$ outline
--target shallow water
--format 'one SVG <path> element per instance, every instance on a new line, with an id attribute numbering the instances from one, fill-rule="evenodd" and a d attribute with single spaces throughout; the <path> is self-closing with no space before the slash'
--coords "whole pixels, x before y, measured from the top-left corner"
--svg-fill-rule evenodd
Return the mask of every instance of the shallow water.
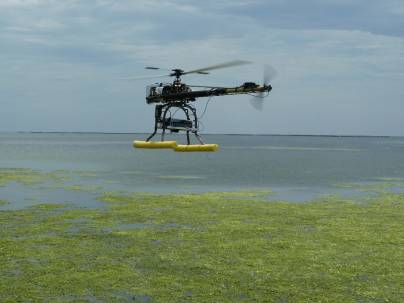
<path id="1" fill-rule="evenodd" d="M 134 139 L 144 140 L 146 134 L 132 134 L 2 133 L 0 137 L 0 168 L 28 168 L 46 172 L 58 171 L 70 178 L 63 189 L 48 189 L 11 184 L 0 188 L 0 199 L 19 201 L 21 206 L 28 206 L 39 202 L 74 202 L 91 206 L 97 205 L 96 196 L 103 191 L 112 190 L 167 193 L 182 192 L 228 191 L 250 189 L 271 189 L 275 193 L 269 199 L 284 199 L 292 201 L 306 201 L 325 194 L 355 195 L 360 193 L 355 188 L 338 188 L 342 184 L 357 184 L 369 182 L 373 184 L 394 183 L 394 191 L 401 191 L 404 178 L 404 138 L 364 137 L 272 136 L 222 135 L 204 135 L 205 143 L 218 143 L 221 151 L 214 153 L 176 153 L 170 150 L 149 150 L 133 149 L 131 144 Z M 183 136 L 174 135 L 167 138 L 179 141 L 184 140 Z"/>
<path id="2" fill-rule="evenodd" d="M 97 200 L 97 192 L 89 192 L 73 190 L 68 190 L 61 188 L 56 188 L 40 186 L 28 186 L 15 183 L 10 183 L 4 187 L 0 187 L 0 198 L 11 203 L 0 206 L 0 210 L 16 210 L 40 204 L 63 204 L 75 207 L 85 206 L 87 208 L 97 208 L 102 207 L 106 204 Z"/>

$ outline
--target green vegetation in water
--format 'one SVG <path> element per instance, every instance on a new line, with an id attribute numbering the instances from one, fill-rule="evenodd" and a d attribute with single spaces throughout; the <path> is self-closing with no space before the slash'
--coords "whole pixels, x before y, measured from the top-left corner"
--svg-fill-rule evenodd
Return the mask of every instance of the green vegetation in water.
<path id="1" fill-rule="evenodd" d="M 388 193 L 390 192 L 392 188 L 399 187 L 404 187 L 404 182 L 399 182 L 396 180 L 389 179 L 385 178 L 384 182 L 370 183 L 363 184 L 359 183 L 354 183 L 340 184 L 336 185 L 337 188 L 350 189 L 358 190 L 363 192 L 384 193 Z"/>
<path id="2" fill-rule="evenodd" d="M 377 181 L 392 182 L 399 182 L 403 183 L 404 182 L 404 178 L 388 177 L 377 177 L 379 178 L 375 178 L 373 179 Z"/>
<path id="3" fill-rule="evenodd" d="M 98 175 L 98 173 L 94 171 L 78 170 L 73 170 L 60 169 L 53 171 L 54 173 L 69 176 L 67 175 L 71 176 L 88 177 L 88 178 L 97 177 Z"/>
<path id="4" fill-rule="evenodd" d="M 5 200 L 1 199 L 0 200 L 0 206 L 9 204 L 9 202 Z"/>
<path id="5" fill-rule="evenodd" d="M 35 170 L 22 168 L 0 168 L 0 186 L 5 186 L 9 183 L 14 182 L 19 183 L 25 185 L 36 185 L 51 181 L 54 182 L 63 182 L 67 180 L 66 175 L 56 172 L 43 172 Z"/>
<path id="6" fill-rule="evenodd" d="M 97 177 L 98 175 L 98 173 L 94 171 L 75 170 L 74 172 L 73 170 L 73 173 L 81 177 Z"/>
<path id="7" fill-rule="evenodd" d="M 104 188 L 100 185 L 79 185 L 75 184 L 77 185 L 71 185 L 63 186 L 62 188 L 66 190 L 77 191 L 95 192 L 102 190 Z"/>
<path id="8" fill-rule="evenodd" d="M 224 193 L 175 195 L 129 194 L 106 192 L 101 200 L 112 203 L 106 209 L 70 209 L 52 205 L 43 205 L 19 211 L 0 211 L 0 301 L 5 302 L 402 302 L 404 291 L 404 195 L 388 194 L 359 203 L 330 196 L 311 203 L 300 204 L 249 199 L 254 193 Z"/>
<path id="9" fill-rule="evenodd" d="M 166 175 L 162 176 L 158 176 L 159 179 L 168 180 L 197 180 L 204 179 L 204 177 L 198 176 L 194 176 L 188 175 L 190 176 L 173 175 Z"/>

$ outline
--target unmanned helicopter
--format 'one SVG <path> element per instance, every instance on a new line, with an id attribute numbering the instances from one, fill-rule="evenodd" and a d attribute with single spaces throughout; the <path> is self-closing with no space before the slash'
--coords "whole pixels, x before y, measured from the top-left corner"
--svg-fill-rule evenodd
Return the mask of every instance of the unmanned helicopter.
<path id="1" fill-rule="evenodd" d="M 264 81 L 262 85 L 257 84 L 253 82 L 246 82 L 239 86 L 235 87 L 220 87 L 199 85 L 188 85 L 181 81 L 181 77 L 190 74 L 199 74 L 206 75 L 212 70 L 247 64 L 252 62 L 240 60 L 235 60 L 202 68 L 186 71 L 176 68 L 171 70 L 169 74 L 142 77 L 130 78 L 136 80 L 141 79 L 161 77 L 174 77 L 173 83 L 157 83 L 146 87 L 146 103 L 155 105 L 154 126 L 154 131 L 149 135 L 145 141 L 134 141 L 132 145 L 136 148 L 162 149 L 167 148 L 179 152 L 204 151 L 217 151 L 219 146 L 216 144 L 205 144 L 199 132 L 200 123 L 195 107 L 192 103 L 199 98 L 229 95 L 248 94 L 253 95 L 255 99 L 251 103 L 258 109 L 262 108 L 262 99 L 268 95 L 272 88 L 269 82 L 276 74 L 275 70 L 267 65 L 264 74 Z M 186 132 L 187 145 L 181 145 L 174 141 L 166 141 L 165 138 L 167 131 L 173 133 Z M 184 118 L 180 119 L 174 117 L 173 112 L 183 111 Z M 160 141 L 152 141 L 152 139 L 158 132 L 161 129 L 161 136 Z M 194 134 L 199 144 L 191 144 L 190 134 Z M 147 66 L 146 69 L 151 70 L 159 70 L 159 67 Z M 198 90 L 193 90 L 193 88 L 198 88 Z"/>

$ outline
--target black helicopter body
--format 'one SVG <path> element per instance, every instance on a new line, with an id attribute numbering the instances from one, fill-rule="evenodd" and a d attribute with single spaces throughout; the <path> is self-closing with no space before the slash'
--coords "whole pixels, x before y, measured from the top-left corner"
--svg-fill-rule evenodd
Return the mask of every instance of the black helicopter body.
<path id="1" fill-rule="evenodd" d="M 196 98 L 228 95 L 258 93 L 269 92 L 273 89 L 271 85 L 263 85 L 261 86 L 252 82 L 247 82 L 237 87 L 213 87 L 209 89 L 193 91 L 191 87 L 183 83 L 175 84 L 167 84 L 165 85 L 161 84 L 153 85 L 148 87 L 148 94 L 146 97 L 147 104 L 156 103 L 168 103 L 172 102 L 176 103 L 196 101 Z"/>
<path id="2" fill-rule="evenodd" d="M 199 98 L 206 97 L 245 94 L 256 94 L 257 99 L 261 99 L 273 89 L 269 82 L 269 75 L 264 76 L 264 85 L 259 85 L 253 82 L 246 82 L 238 87 L 232 87 L 193 86 L 181 82 L 181 76 L 192 73 L 203 74 L 207 74 L 209 70 L 245 64 L 250 62 L 237 60 L 224 63 L 186 72 L 180 69 L 173 69 L 169 74 L 156 76 L 153 77 L 163 77 L 170 76 L 175 78 L 172 83 L 160 83 L 147 86 L 146 93 L 146 103 L 155 105 L 155 123 L 153 133 L 144 141 L 135 141 L 135 147 L 150 148 L 161 148 L 174 147 L 165 143 L 165 135 L 167 130 L 176 133 L 182 131 L 186 132 L 187 144 L 182 150 L 174 149 L 177 151 L 214 151 L 218 147 L 208 149 L 208 144 L 204 144 L 201 137 L 198 132 L 199 124 L 196 108 L 190 104 Z M 175 113 L 179 110 L 185 114 L 185 119 L 178 119 L 172 116 L 172 109 L 175 109 Z M 149 141 L 158 133 L 156 132 L 161 128 L 161 141 L 157 143 Z M 200 145 L 191 145 L 190 137 L 190 133 L 194 134 Z M 145 67 L 153 70 L 160 69 L 155 67 Z M 192 90 L 193 87 L 203 88 L 204 89 Z M 274 74 L 273 69 L 270 73 Z"/>

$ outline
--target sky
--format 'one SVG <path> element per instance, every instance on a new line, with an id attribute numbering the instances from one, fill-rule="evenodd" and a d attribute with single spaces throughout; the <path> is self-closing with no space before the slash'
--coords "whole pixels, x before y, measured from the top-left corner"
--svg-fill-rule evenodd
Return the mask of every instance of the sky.
<path id="1" fill-rule="evenodd" d="M 236 86 L 248 81 L 263 83 L 263 65 L 268 64 L 277 70 L 277 76 L 272 82 L 273 90 L 265 100 L 264 109 L 259 112 L 250 105 L 250 96 L 229 96 L 213 98 L 208 105 L 201 128 L 202 133 L 293 134 L 332 135 L 377 135 L 404 136 L 404 0 L 226 0 L 222 1 L 172 0 L 0 0 L 0 132 L 37 131 L 149 132 L 153 129 L 154 107 L 145 103 L 145 86 L 161 79 L 129 81 L 123 78 L 152 75 L 156 72 L 143 69 L 148 65 L 172 68 L 193 69 L 232 60 L 250 60 L 252 64 L 212 71 L 210 75 L 190 75 L 182 78 L 184 82 L 195 85 Z M 202 113 L 208 99 L 199 99 L 195 104 Z"/>

